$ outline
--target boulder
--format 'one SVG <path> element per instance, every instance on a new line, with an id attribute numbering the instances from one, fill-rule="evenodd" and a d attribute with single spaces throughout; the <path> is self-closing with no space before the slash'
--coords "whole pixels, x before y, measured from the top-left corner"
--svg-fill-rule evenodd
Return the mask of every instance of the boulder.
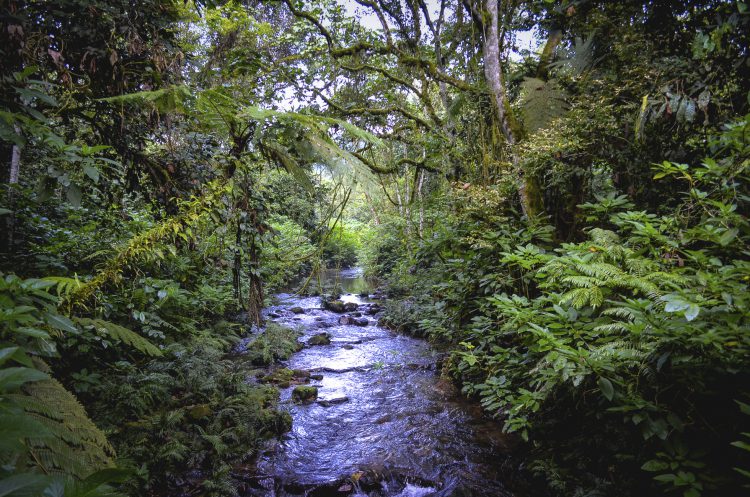
<path id="1" fill-rule="evenodd" d="M 308 403 L 313 401 L 317 398 L 318 392 L 318 388 L 314 386 L 296 386 L 292 392 L 292 401 L 299 403 Z"/>
<path id="2" fill-rule="evenodd" d="M 349 399 L 347 396 L 345 396 L 330 399 L 318 400 L 318 404 L 324 407 L 329 407 L 333 405 L 344 403 L 349 401 Z"/>
<path id="3" fill-rule="evenodd" d="M 347 302 L 343 304 L 344 311 L 347 312 L 352 312 L 356 311 L 359 307 L 357 303 L 349 302 Z"/>
<path id="4" fill-rule="evenodd" d="M 344 302 L 340 300 L 323 300 L 322 304 L 324 309 L 337 313 L 341 313 L 346 312 Z"/>
<path id="5" fill-rule="evenodd" d="M 368 326 L 369 322 L 370 321 L 366 318 L 357 318 L 359 319 L 354 319 L 354 324 L 356 324 L 358 326 Z"/>
<path id="6" fill-rule="evenodd" d="M 292 307 L 288 310 L 295 314 L 300 314 L 304 313 L 304 309 L 303 308 L 299 306 L 294 306 L 296 307 Z"/>
<path id="7" fill-rule="evenodd" d="M 383 307 L 375 303 L 368 306 L 369 307 L 365 310 L 365 314 L 369 315 L 373 315 L 381 311 Z"/>
<path id="8" fill-rule="evenodd" d="M 329 345 L 331 342 L 331 338 L 330 334 L 326 333 L 320 333 L 315 335 L 314 335 L 308 339 L 307 343 L 309 346 L 324 345 Z"/>

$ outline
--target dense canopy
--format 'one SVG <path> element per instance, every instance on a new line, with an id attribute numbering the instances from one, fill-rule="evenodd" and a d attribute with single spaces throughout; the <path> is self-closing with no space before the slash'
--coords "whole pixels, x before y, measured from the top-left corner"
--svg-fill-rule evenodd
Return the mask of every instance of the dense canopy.
<path id="1" fill-rule="evenodd" d="M 389 299 L 377 310 L 380 326 L 430 341 L 442 354 L 438 373 L 512 438 L 514 449 L 490 462 L 507 469 L 503 486 L 522 496 L 741 496 L 750 488 L 750 5 L 740 0 L 673 1 L 659 0 L 162 0 L 6 0 L 0 3 L 0 319 L 0 496 L 209 495 L 307 495 L 313 488 L 258 494 L 256 461 L 269 440 L 281 438 L 295 422 L 285 404 L 308 399 L 278 394 L 297 379 L 284 363 L 300 349 L 299 331 L 277 323 L 267 309 L 280 291 L 321 296 L 322 305 L 335 309 L 339 289 L 324 282 L 329 270 L 360 266 Z M 335 491 L 310 495 L 362 495 L 357 472 Z"/>

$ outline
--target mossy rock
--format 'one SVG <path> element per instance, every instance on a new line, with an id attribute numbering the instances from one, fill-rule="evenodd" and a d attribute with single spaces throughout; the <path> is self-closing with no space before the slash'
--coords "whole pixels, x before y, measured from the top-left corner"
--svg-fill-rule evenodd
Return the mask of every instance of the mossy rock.
<path id="1" fill-rule="evenodd" d="M 288 310 L 295 314 L 300 314 L 304 313 L 304 309 L 302 307 L 297 306 L 293 307 L 292 307 Z"/>
<path id="2" fill-rule="evenodd" d="M 315 335 L 308 339 L 307 344 L 311 346 L 322 345 L 329 345 L 331 342 L 331 338 L 330 334 L 326 333 L 321 333 Z"/>
<path id="3" fill-rule="evenodd" d="M 342 313 L 346 311 L 344 302 L 340 300 L 323 300 L 323 308 L 330 311 L 337 313 Z"/>
<path id="4" fill-rule="evenodd" d="M 318 388 L 314 386 L 296 386 L 292 392 L 292 401 L 300 403 L 306 403 L 314 401 L 317 397 L 318 393 Z"/>
<path id="5" fill-rule="evenodd" d="M 269 383 L 276 384 L 282 387 L 285 383 L 287 387 L 291 381 L 294 377 L 294 373 L 292 370 L 285 368 L 279 368 L 264 376 L 261 380 L 265 383 Z"/>

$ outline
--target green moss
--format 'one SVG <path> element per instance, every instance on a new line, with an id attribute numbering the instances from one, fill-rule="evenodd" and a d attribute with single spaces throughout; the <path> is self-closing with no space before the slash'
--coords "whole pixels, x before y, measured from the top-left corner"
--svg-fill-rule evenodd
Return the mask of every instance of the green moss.
<path id="1" fill-rule="evenodd" d="M 292 393 L 292 400 L 296 402 L 303 403 L 314 401 L 317 397 L 318 393 L 318 388 L 314 386 L 296 386 Z"/>
<path id="2" fill-rule="evenodd" d="M 311 346 L 322 345 L 328 345 L 331 343 L 331 339 L 330 334 L 326 333 L 321 333 L 315 335 L 308 339 L 307 344 Z"/>
<path id="3" fill-rule="evenodd" d="M 274 371 L 265 376 L 261 379 L 265 383 L 269 383 L 276 384 L 282 386 L 286 383 L 287 387 L 294 377 L 294 372 L 287 368 L 281 368 Z"/>

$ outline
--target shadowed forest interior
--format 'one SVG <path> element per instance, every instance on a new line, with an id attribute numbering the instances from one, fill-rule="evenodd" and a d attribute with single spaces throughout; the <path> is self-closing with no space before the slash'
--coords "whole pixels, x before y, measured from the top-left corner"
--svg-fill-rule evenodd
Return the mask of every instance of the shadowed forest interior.
<path id="1" fill-rule="evenodd" d="M 750 494 L 750 3 L 738 0 L 0 0 L 0 401 L 0 497 L 207 496 L 360 496 L 737 497 Z"/>

